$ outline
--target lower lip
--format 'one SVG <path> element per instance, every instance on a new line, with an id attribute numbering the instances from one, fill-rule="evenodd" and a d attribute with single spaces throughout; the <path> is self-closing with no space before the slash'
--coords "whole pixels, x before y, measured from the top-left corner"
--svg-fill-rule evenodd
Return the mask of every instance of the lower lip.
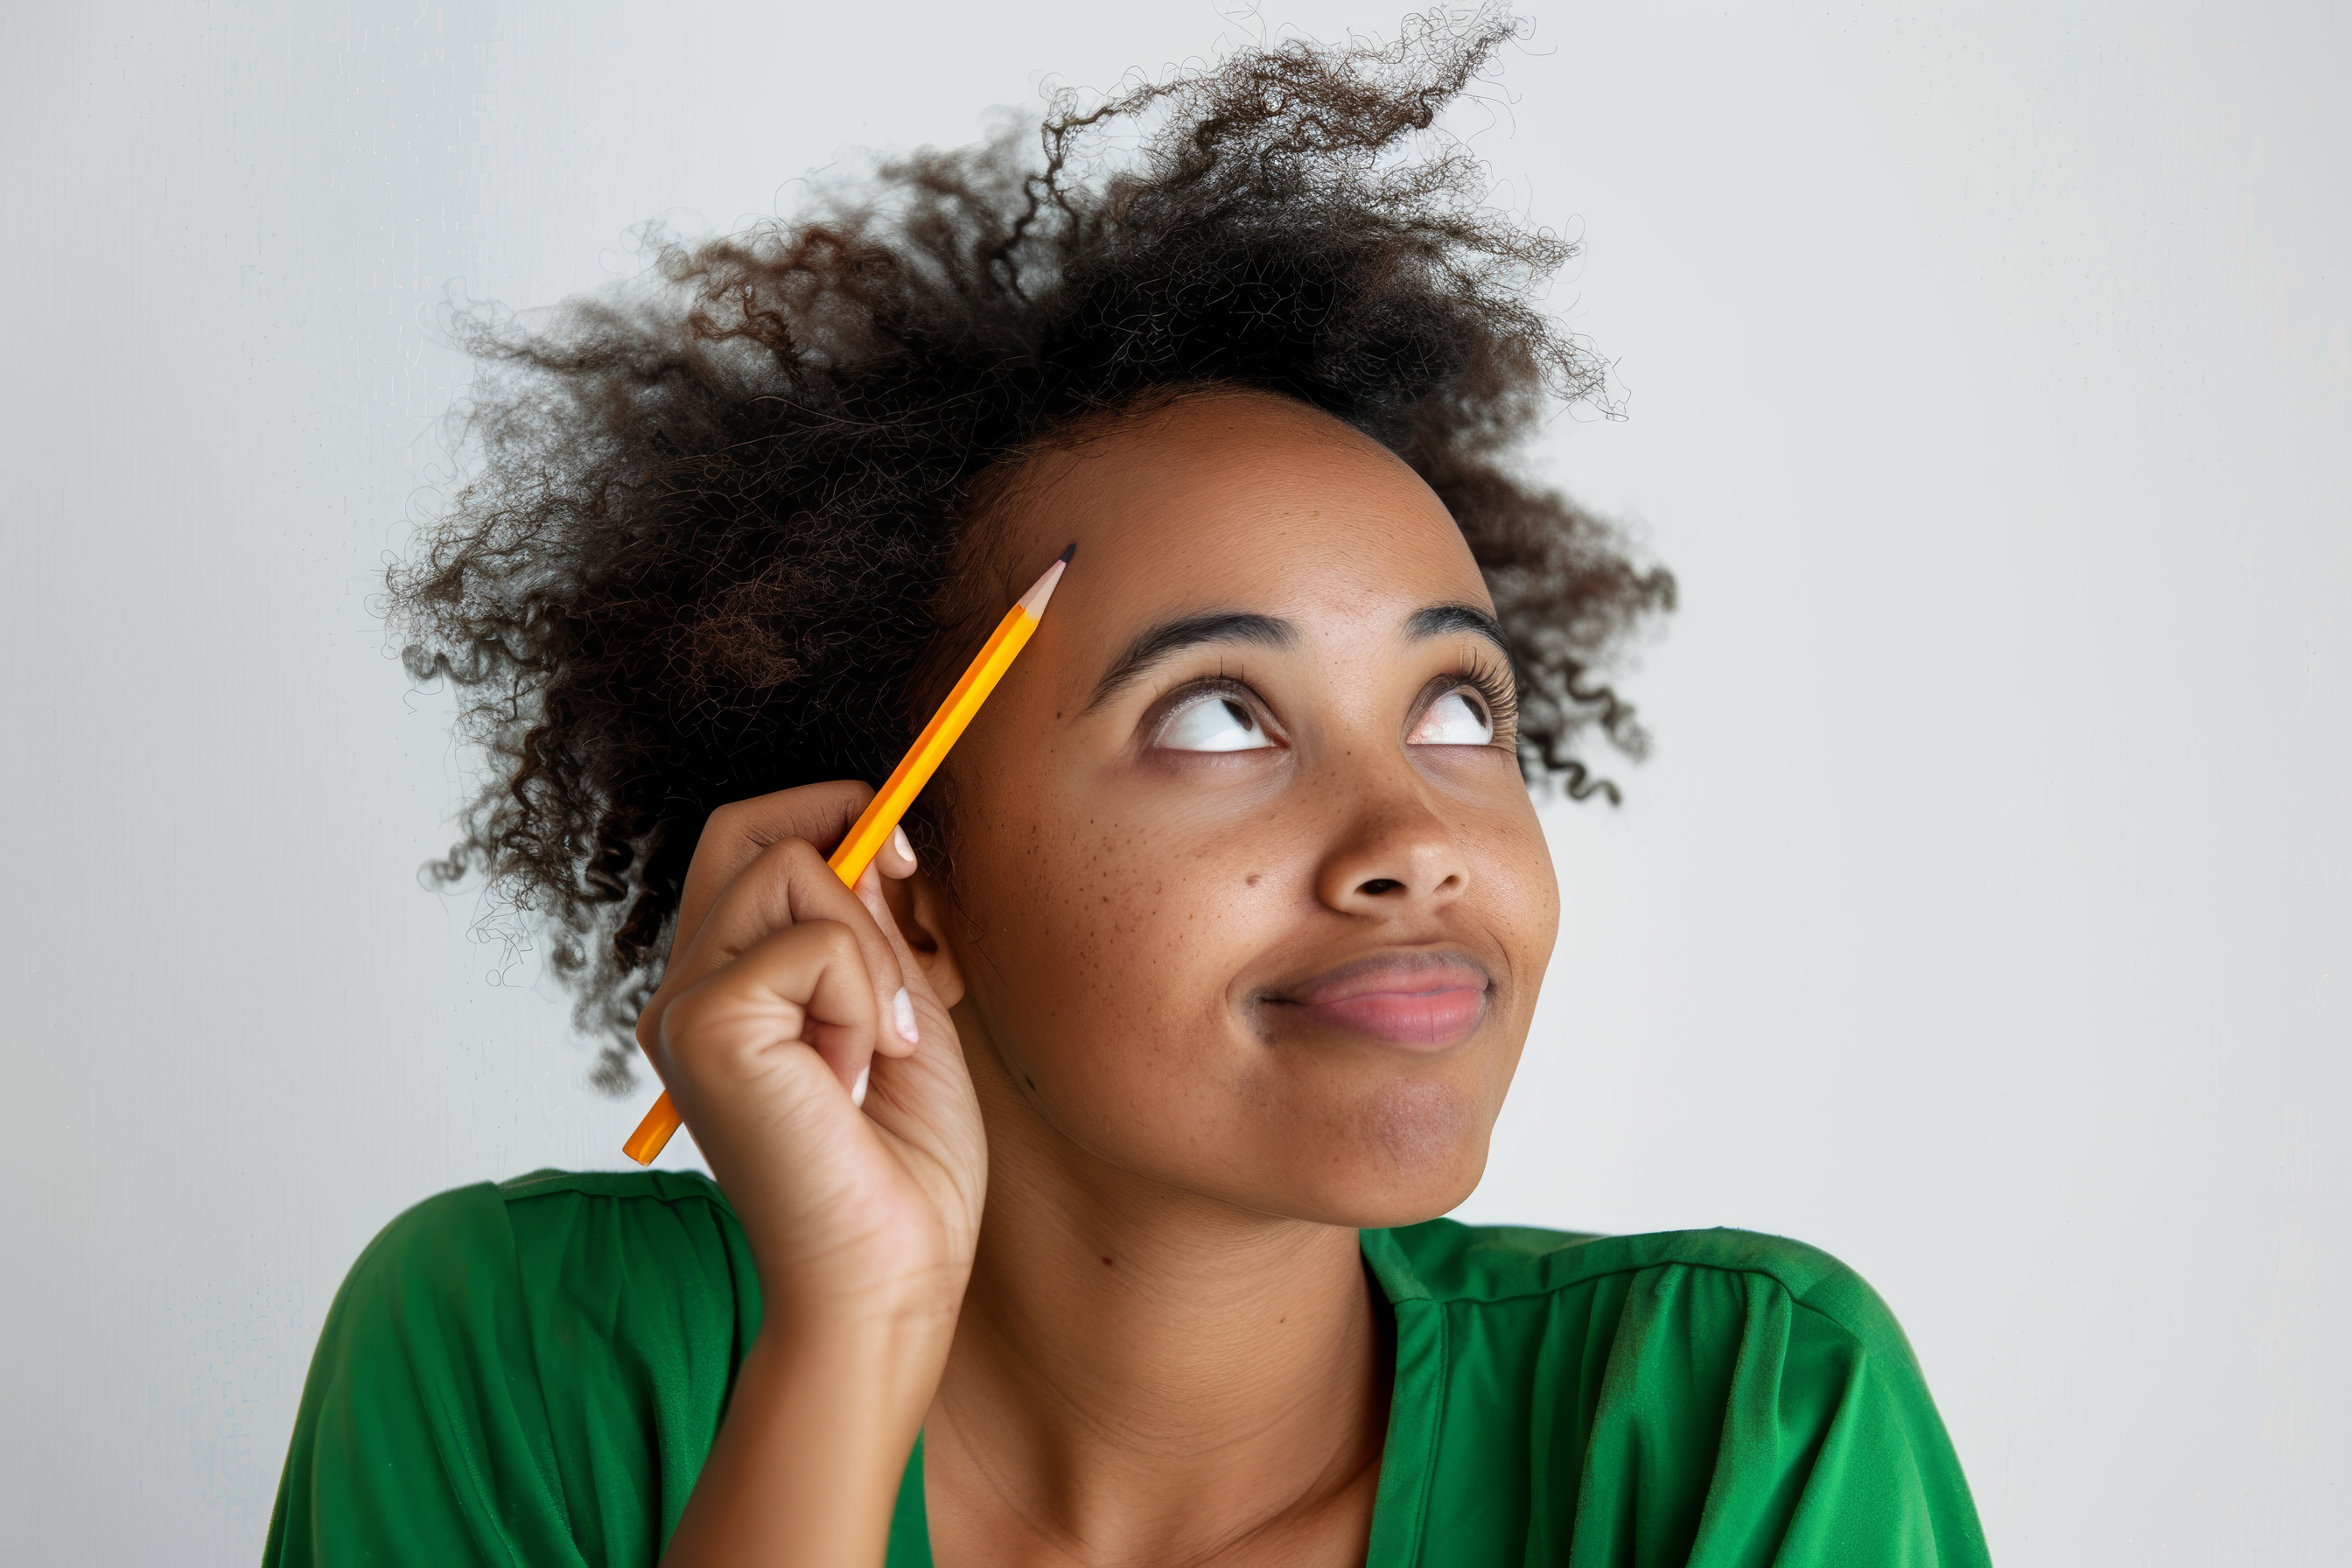
<path id="1" fill-rule="evenodd" d="M 1478 989 L 1455 988 L 1422 992 L 1376 992 L 1332 1001 L 1305 1004 L 1307 1012 L 1329 1026 L 1392 1043 L 1423 1049 L 1442 1049 L 1458 1043 L 1475 1029 L 1484 1011 L 1484 992 Z"/>

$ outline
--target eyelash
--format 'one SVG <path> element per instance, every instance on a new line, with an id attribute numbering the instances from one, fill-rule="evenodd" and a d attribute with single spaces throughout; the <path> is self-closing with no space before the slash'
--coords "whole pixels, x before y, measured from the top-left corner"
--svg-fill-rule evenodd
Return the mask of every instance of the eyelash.
<path id="1" fill-rule="evenodd" d="M 1515 733 L 1518 707 L 1516 680 L 1507 668 L 1498 665 L 1483 653 L 1474 653 L 1446 679 L 1452 684 L 1446 689 L 1465 688 L 1476 693 L 1486 707 L 1498 742 Z M 1201 696 L 1222 695 L 1242 700 L 1263 710 L 1266 704 L 1243 679 L 1223 675 L 1183 683 L 1164 696 L 1159 705 L 1163 717 L 1154 727 L 1155 732 L 1181 706 Z"/>
<path id="2" fill-rule="evenodd" d="M 1159 717 L 1152 721 L 1151 731 L 1156 735 L 1179 710 L 1195 700 L 1206 696 L 1223 696 L 1241 700 L 1264 712 L 1266 705 L 1242 679 L 1222 675 L 1185 682 L 1172 689 L 1159 700 L 1156 706 Z"/>
<path id="3" fill-rule="evenodd" d="M 1518 706 L 1516 679 L 1508 668 L 1496 664 L 1484 652 L 1474 652 L 1452 679 L 1458 687 L 1467 688 L 1477 693 L 1487 708 L 1497 742 L 1515 734 Z"/>

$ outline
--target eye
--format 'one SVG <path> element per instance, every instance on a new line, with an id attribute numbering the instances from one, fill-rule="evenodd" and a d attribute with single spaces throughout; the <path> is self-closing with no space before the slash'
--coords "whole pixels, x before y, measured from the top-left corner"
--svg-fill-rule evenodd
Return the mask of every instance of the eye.
<path id="1" fill-rule="evenodd" d="M 1256 716 L 1239 698 L 1212 689 L 1181 702 L 1164 721 L 1154 744 L 1168 750 L 1206 752 L 1234 752 L 1269 747 L 1274 743 Z"/>
<path id="2" fill-rule="evenodd" d="M 1466 687 L 1457 687 L 1441 695 L 1425 709 L 1407 738 L 1408 744 L 1485 746 L 1494 742 L 1495 722 L 1487 704 L 1476 692 Z"/>

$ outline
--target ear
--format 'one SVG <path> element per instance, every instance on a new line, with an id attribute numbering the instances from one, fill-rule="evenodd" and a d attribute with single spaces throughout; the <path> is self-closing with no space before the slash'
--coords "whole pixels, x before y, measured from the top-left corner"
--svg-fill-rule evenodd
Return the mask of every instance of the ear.
<path id="1" fill-rule="evenodd" d="M 919 869 L 907 879 L 882 879 L 883 892 L 903 938 L 941 1006 L 952 1009 L 962 1000 L 966 987 L 960 967 L 942 934 L 954 913 L 950 901 L 926 871 Z"/>

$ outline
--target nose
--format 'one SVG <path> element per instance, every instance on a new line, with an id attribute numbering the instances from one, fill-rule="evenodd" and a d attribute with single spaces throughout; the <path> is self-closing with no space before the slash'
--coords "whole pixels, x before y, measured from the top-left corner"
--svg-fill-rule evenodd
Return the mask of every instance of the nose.
<path id="1" fill-rule="evenodd" d="M 1467 891 L 1468 866 L 1454 831 L 1418 790 L 1408 784 L 1356 800 L 1317 873 L 1317 896 L 1324 905 L 1340 913 L 1378 918 L 1424 912 L 1451 903 Z"/>

